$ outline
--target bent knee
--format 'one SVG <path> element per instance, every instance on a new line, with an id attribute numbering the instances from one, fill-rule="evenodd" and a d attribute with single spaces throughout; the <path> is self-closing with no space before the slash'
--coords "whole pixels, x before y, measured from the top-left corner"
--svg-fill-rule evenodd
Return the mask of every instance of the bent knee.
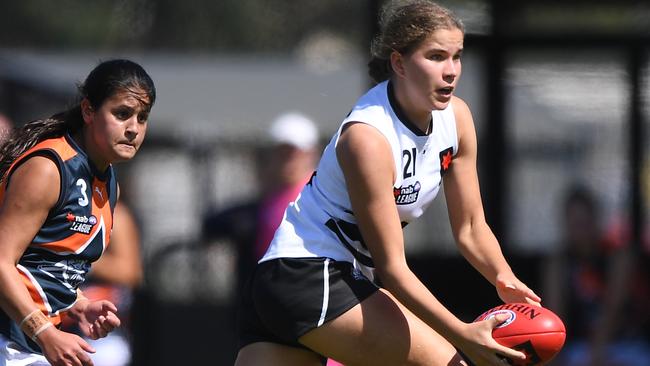
<path id="1" fill-rule="evenodd" d="M 455 348 L 445 338 L 434 332 L 432 332 L 426 339 L 414 337 L 409 350 L 408 359 L 402 364 L 412 366 L 467 366 L 467 364 Z"/>
<path id="2" fill-rule="evenodd" d="M 364 366 L 368 365 L 387 366 L 401 365 L 412 366 L 460 366 L 462 359 L 452 344 L 409 311 L 389 294 L 380 291 L 337 318 L 309 332 L 300 338 L 300 342 L 320 353 L 338 360 L 347 366 Z"/>

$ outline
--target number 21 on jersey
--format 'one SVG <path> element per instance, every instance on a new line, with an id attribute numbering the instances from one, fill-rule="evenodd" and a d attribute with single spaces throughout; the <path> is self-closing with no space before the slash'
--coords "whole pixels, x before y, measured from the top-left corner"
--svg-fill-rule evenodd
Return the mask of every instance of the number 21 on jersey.
<path id="1" fill-rule="evenodd" d="M 403 179 L 406 179 L 416 175 L 416 166 L 417 150 L 414 146 L 411 150 L 402 150 L 402 157 L 406 159 L 404 166 L 403 173 Z"/>

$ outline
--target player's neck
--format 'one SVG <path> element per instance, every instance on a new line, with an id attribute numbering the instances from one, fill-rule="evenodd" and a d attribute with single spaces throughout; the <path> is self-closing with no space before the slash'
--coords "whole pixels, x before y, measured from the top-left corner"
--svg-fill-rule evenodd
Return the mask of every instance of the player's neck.
<path id="1" fill-rule="evenodd" d="M 394 82 L 392 83 L 393 89 L 394 101 L 398 104 L 398 107 L 408 120 L 408 122 L 427 135 L 431 132 L 432 117 L 430 109 L 420 109 L 412 102 L 413 98 L 409 98 L 402 86 Z"/>

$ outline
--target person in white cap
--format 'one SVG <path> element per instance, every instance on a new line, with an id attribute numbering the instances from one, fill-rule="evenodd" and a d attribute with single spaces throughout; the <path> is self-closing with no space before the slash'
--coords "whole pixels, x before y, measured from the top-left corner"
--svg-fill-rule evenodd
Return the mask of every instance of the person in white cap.
<path id="1" fill-rule="evenodd" d="M 267 172 L 263 172 L 266 182 L 264 189 L 265 193 L 275 196 L 283 196 L 285 202 L 278 206 L 284 206 L 275 221 L 276 215 L 271 221 L 275 222 L 271 235 L 281 220 L 286 204 L 293 200 L 303 186 L 308 180 L 314 170 L 317 158 L 316 149 L 319 139 L 318 130 L 314 122 L 304 115 L 297 112 L 288 112 L 277 117 L 272 123 L 269 130 L 269 136 L 271 145 L 269 154 L 265 156 L 264 168 Z M 264 247 L 258 258 L 264 253 L 267 247 Z"/>
<path id="2" fill-rule="evenodd" d="M 294 200 L 303 187 L 309 180 L 314 171 L 318 156 L 319 133 L 315 123 L 307 116 L 299 112 L 291 111 L 278 116 L 271 122 L 266 139 L 266 145 L 262 152 L 260 162 L 260 195 L 252 200 L 238 203 L 226 209 L 208 213 L 203 220 L 203 239 L 207 242 L 218 239 L 231 240 L 236 247 L 238 259 L 237 266 L 239 289 L 250 274 L 257 262 L 265 252 L 282 218 L 287 205 Z"/>
<path id="3" fill-rule="evenodd" d="M 265 186 L 263 188 L 263 196 L 259 210 L 257 237 L 254 248 L 255 261 L 259 260 L 266 251 L 281 220 L 288 204 L 293 201 L 313 174 L 317 160 L 317 146 L 319 141 L 318 130 L 314 122 L 304 115 L 297 112 L 288 112 L 277 117 L 273 122 L 269 131 L 271 145 L 269 153 L 265 156 L 264 169 Z"/>

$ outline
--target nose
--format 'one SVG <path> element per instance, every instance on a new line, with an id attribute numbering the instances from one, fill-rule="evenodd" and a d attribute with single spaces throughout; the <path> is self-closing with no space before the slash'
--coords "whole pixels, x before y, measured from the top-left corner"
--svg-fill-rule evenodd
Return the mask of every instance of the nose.
<path id="1" fill-rule="evenodd" d="M 134 140 L 137 136 L 139 132 L 139 125 L 137 115 L 135 115 L 127 120 L 125 123 L 125 137 L 130 140 Z"/>
<path id="2" fill-rule="evenodd" d="M 458 75 L 459 69 L 459 65 L 455 59 L 449 58 L 445 63 L 443 71 L 443 78 L 445 81 L 450 83 L 453 82 Z"/>

